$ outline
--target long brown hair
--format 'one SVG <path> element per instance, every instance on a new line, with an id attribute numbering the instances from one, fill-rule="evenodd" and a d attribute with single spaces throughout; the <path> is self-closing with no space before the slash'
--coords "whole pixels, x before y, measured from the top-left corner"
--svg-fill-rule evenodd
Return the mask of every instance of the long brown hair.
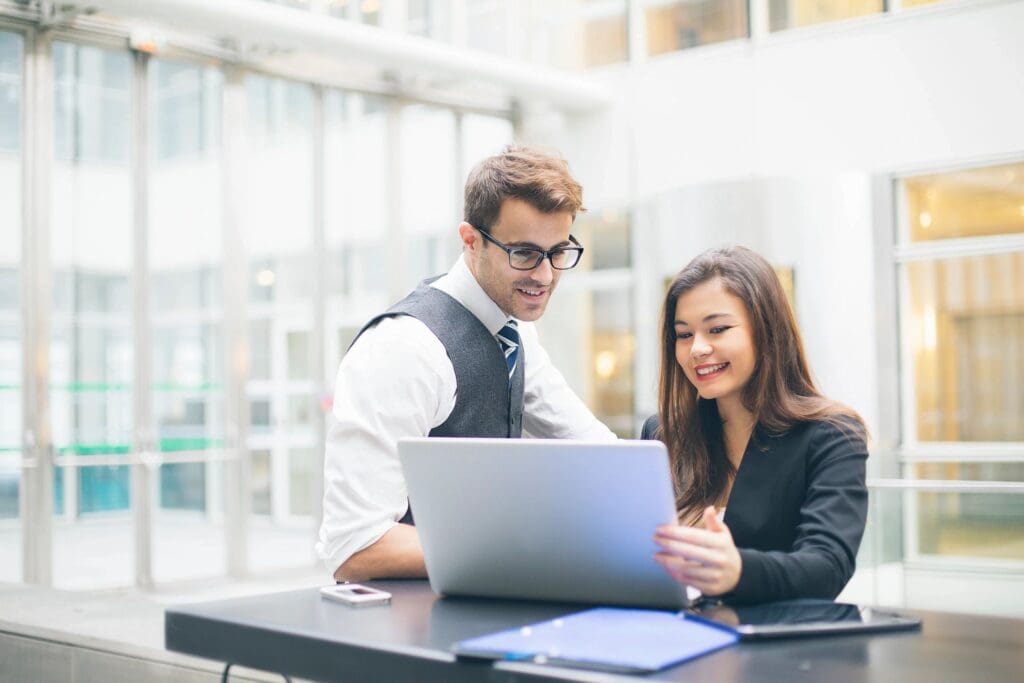
<path id="1" fill-rule="evenodd" d="M 750 319 L 756 360 L 754 370 L 740 396 L 744 407 L 752 413 L 757 425 L 771 433 L 782 433 L 801 422 L 820 420 L 834 422 L 843 430 L 864 433 L 863 421 L 854 411 L 823 396 L 816 387 L 807 364 L 799 331 L 792 311 L 776 273 L 764 258 L 747 248 L 736 246 L 706 251 L 695 258 L 676 276 L 669 288 L 662 313 L 662 352 L 659 388 L 659 430 L 657 435 L 668 447 L 676 487 L 677 509 L 684 518 L 718 501 L 736 470 L 726 455 L 723 428 L 715 400 L 700 399 L 696 388 L 686 377 L 676 358 L 675 316 L 678 298 L 696 286 L 713 279 L 719 279 L 727 291 L 743 301 Z"/>

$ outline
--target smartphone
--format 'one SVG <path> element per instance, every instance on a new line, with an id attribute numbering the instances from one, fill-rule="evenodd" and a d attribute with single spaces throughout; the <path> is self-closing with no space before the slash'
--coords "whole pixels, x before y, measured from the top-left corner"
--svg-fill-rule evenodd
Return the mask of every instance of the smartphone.
<path id="1" fill-rule="evenodd" d="M 390 604 L 391 596 L 388 592 L 353 583 L 345 583 L 320 588 L 321 597 L 355 607 L 385 605 Z"/>

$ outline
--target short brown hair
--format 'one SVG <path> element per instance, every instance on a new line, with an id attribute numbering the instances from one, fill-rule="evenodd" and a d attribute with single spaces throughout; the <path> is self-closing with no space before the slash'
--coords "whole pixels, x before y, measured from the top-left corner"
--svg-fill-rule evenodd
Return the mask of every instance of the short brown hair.
<path id="1" fill-rule="evenodd" d="M 503 201 L 508 198 L 521 199 L 543 213 L 570 212 L 575 220 L 577 213 L 586 210 L 582 205 L 582 187 L 570 174 L 567 162 L 561 158 L 528 146 L 508 145 L 498 155 L 486 158 L 475 166 L 469 175 L 465 189 L 464 220 L 479 229 L 489 230 L 497 220 Z"/>

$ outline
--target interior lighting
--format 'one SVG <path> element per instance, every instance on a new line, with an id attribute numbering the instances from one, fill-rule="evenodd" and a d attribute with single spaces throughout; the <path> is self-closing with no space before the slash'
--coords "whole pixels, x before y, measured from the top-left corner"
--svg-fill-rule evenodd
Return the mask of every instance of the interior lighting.
<path id="1" fill-rule="evenodd" d="M 919 220 L 921 227 L 927 229 L 932 225 L 933 220 L 931 214 L 926 211 L 922 211 L 919 216 Z"/>
<path id="2" fill-rule="evenodd" d="M 258 272 L 256 276 L 257 284 L 262 287 L 270 287 L 274 285 L 276 280 L 275 273 L 269 269 L 263 269 Z"/>
<path id="3" fill-rule="evenodd" d="M 936 351 L 937 345 L 937 319 L 935 305 L 925 305 L 922 320 L 922 339 L 924 350 L 930 352 Z"/>
<path id="4" fill-rule="evenodd" d="M 606 350 L 598 353 L 595 358 L 595 371 L 599 378 L 603 380 L 608 380 L 613 376 L 617 367 L 617 355 L 614 351 Z"/>
<path id="5" fill-rule="evenodd" d="M 161 36 L 148 30 L 138 29 L 130 31 L 129 40 L 129 47 L 134 50 L 151 55 L 157 54 L 166 40 Z"/>
<path id="6" fill-rule="evenodd" d="M 363 0 L 360 6 L 361 12 L 365 14 L 371 14 L 377 12 L 379 9 L 379 0 Z"/>

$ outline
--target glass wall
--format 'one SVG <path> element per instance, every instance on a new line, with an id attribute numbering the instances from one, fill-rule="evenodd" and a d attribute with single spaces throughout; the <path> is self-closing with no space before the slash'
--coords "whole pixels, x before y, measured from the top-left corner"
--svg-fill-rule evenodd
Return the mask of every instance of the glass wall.
<path id="1" fill-rule="evenodd" d="M 510 19 L 516 7 L 500 0 L 467 0 L 465 7 L 465 42 L 467 47 L 497 54 L 508 55 L 512 47 L 510 43 Z M 527 3 L 521 3 L 520 8 Z"/>
<path id="2" fill-rule="evenodd" d="M 219 70 L 203 66 L 155 60 L 149 64 L 149 110 L 151 114 L 149 225 L 149 307 L 152 347 L 152 398 L 154 446 L 168 460 L 160 466 L 154 507 L 154 578 L 155 582 L 224 574 L 220 465 L 215 459 L 224 444 L 223 328 L 220 121 L 223 78 Z M 189 564 L 175 560 L 197 546 L 204 548 Z"/>
<path id="3" fill-rule="evenodd" d="M 21 577 L 21 530 L 19 508 L 21 468 L 22 398 L 21 290 L 22 230 L 21 201 L 22 194 L 21 167 L 21 119 L 23 52 L 23 38 L 19 34 L 0 31 L 0 227 L 0 292 L 0 401 L 5 407 L 0 413 L 0 549 L 0 581 L 18 581 Z"/>
<path id="4" fill-rule="evenodd" d="M 410 34 L 442 40 L 451 40 L 451 15 L 452 3 L 448 0 L 406 0 L 405 6 L 406 12 L 406 30 Z"/>
<path id="5" fill-rule="evenodd" d="M 423 104 L 403 106 L 400 116 L 400 218 L 401 234 L 406 246 L 406 265 L 403 286 L 410 289 L 424 278 L 446 272 L 458 251 L 457 225 L 459 221 L 461 185 L 455 154 L 456 116 L 451 110 Z"/>
<path id="6" fill-rule="evenodd" d="M 581 69 L 626 62 L 642 53 L 653 56 L 750 36 L 750 5 L 766 3 L 769 31 L 774 32 L 932 5 L 944 0 L 731 0 L 361 0 L 263 0 L 303 11 L 313 11 L 335 17 L 557 68 Z M 641 44 L 630 46 L 634 38 Z"/>
<path id="7" fill-rule="evenodd" d="M 245 131 L 238 165 L 222 163 L 222 100 L 233 93 L 219 64 L 145 59 L 125 50 L 63 40 L 52 43 L 53 81 L 39 77 L 53 91 L 53 151 L 49 260 L 52 264 L 51 325 L 49 395 L 55 449 L 53 579 L 59 588 L 84 589 L 131 585 L 148 573 L 157 584 L 226 574 L 229 536 L 225 519 L 227 377 L 232 358 L 225 357 L 225 274 L 240 264 L 247 267 L 249 450 L 248 572 L 313 566 L 314 520 L 318 514 L 322 411 L 329 409 L 329 385 L 341 354 L 359 325 L 392 302 L 398 288 L 448 268 L 455 257 L 463 178 L 468 166 L 512 140 L 509 119 L 325 88 L 322 131 L 314 86 L 252 74 L 244 78 L 245 120 L 232 121 Z M 19 581 L 22 567 L 19 512 L 21 421 L 21 100 L 24 44 L 20 35 L 0 30 L 0 225 L 0 269 L 0 393 L 11 405 L 0 417 L 0 580 Z M 143 350 L 149 377 L 135 377 L 135 236 L 145 237 L 144 320 L 150 343 Z M 136 537 L 131 463 L 154 455 L 149 528 Z M 225 168 L 244 172 L 229 185 L 242 188 L 241 250 L 225 251 Z M 318 283 L 315 252 L 318 208 L 322 208 L 327 271 Z M 323 359 L 317 358 L 315 310 L 325 310 Z M 151 544 L 153 564 L 136 566 L 135 543 Z M 313 145 L 322 132 L 325 157 L 322 177 L 317 177 Z M 144 167 L 136 168 L 134 139 L 148 135 Z M 144 189 L 147 213 L 136 223 L 134 194 Z M 145 85 L 145 101 L 135 102 L 135 81 Z M 314 207 L 316 185 L 324 186 L 323 207 Z M 135 395 L 141 381 L 150 388 L 145 401 Z M 134 452 L 139 441 L 153 452 Z"/>
<path id="8" fill-rule="evenodd" d="M 50 379 L 54 445 L 56 453 L 55 514 L 64 521 L 54 526 L 54 582 L 60 587 L 101 583 L 122 584 L 132 582 L 132 557 L 129 466 L 116 464 L 127 459 L 131 449 L 133 371 L 131 269 L 133 247 L 130 185 L 131 85 L 132 63 L 128 52 L 60 42 L 53 45 L 55 152 L 53 174 L 51 255 L 53 272 L 53 305 Z"/>
<path id="9" fill-rule="evenodd" d="M 243 230 L 248 262 L 251 365 L 247 393 L 250 404 L 250 471 L 253 518 L 250 522 L 250 566 L 254 571 L 304 565 L 312 555 L 314 499 L 312 485 L 317 445 L 313 399 L 319 379 L 312 376 L 314 269 L 310 267 L 313 257 L 313 91 L 307 84 L 253 75 L 246 78 L 248 113 L 248 185 Z"/>
<path id="10" fill-rule="evenodd" d="M 880 13 L 885 9 L 884 0 L 769 0 L 769 29 L 775 31 L 812 25 Z"/>
<path id="11" fill-rule="evenodd" d="M 507 118 L 470 113 L 462 116 L 461 123 L 461 141 L 460 178 L 465 179 L 472 168 L 484 158 L 500 153 L 504 146 L 513 142 L 514 134 L 513 124 Z M 457 209 L 461 214 L 462 208 L 461 201 Z"/>
<path id="12" fill-rule="evenodd" d="M 325 199 L 325 242 L 328 250 L 327 263 L 326 341 L 325 386 L 332 389 L 334 375 L 341 357 L 359 329 L 369 318 L 389 306 L 389 268 L 396 267 L 392 258 L 390 203 L 390 165 L 389 120 L 392 103 L 386 98 L 338 91 L 328 91 L 325 98 L 325 184 L 328 189 Z"/>
<path id="13" fill-rule="evenodd" d="M 629 55 L 627 3 L 623 0 L 584 0 L 580 9 L 582 33 L 581 49 L 582 53 L 582 65 L 588 67 L 601 66 L 626 61 Z"/>
<path id="14" fill-rule="evenodd" d="M 1024 248 L 1004 240 L 1024 236 L 1024 162 L 910 177 L 900 180 L 902 261 L 899 266 L 902 300 L 902 344 L 907 374 L 903 396 L 905 450 L 915 457 L 905 465 L 908 478 L 918 479 L 1023 481 L 1024 469 L 1006 449 L 1024 445 Z M 917 531 L 909 548 L 912 556 L 1024 560 L 1024 529 L 1018 524 L 1024 513 L 1021 496 L 990 497 L 964 493 L 920 493 L 909 510 Z M 929 462 L 937 448 L 943 454 Z"/>
<path id="15" fill-rule="evenodd" d="M 648 55 L 656 55 L 702 45 L 747 37 L 749 33 L 748 26 L 747 0 L 672 0 L 645 0 L 646 39 Z"/>
<path id="16" fill-rule="evenodd" d="M 593 214 L 581 214 L 573 228 L 573 233 L 586 249 L 583 260 L 577 268 L 564 274 L 544 316 L 538 323 L 542 341 L 557 368 L 562 372 L 569 384 L 601 421 L 623 438 L 635 438 L 639 415 L 635 415 L 635 328 L 630 249 L 630 220 L 625 212 L 607 210 Z"/>

